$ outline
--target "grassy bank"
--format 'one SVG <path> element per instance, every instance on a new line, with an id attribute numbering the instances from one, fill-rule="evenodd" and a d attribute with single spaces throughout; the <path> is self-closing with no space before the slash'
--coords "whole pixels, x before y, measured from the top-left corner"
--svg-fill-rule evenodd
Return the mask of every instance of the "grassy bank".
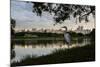
<path id="1" fill-rule="evenodd" d="M 10 64 L 13 66 L 17 66 L 32 65 L 47 64 L 63 63 L 80 62 L 89 61 L 94 61 L 95 59 L 95 45 L 93 44 L 90 45 L 88 45 L 83 47 L 79 47 L 71 49 L 67 50 L 69 49 L 58 50 L 53 53 L 49 55 L 43 56 L 36 58 L 32 58 L 28 56 L 28 57 L 20 62 Z"/>

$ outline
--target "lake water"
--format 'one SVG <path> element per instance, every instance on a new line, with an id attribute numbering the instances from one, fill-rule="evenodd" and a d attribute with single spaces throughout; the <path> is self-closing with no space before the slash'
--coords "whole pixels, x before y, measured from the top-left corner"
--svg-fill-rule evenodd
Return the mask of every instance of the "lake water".
<path id="1" fill-rule="evenodd" d="M 33 57 L 40 57 L 40 56 L 52 54 L 54 51 L 62 49 L 68 49 L 68 44 L 66 44 L 64 40 L 16 40 L 12 41 L 12 43 L 13 47 L 12 45 L 13 48 L 12 49 L 14 56 L 11 60 L 11 63 L 15 62 L 19 62 L 24 59 L 28 56 Z M 89 45 L 90 43 L 90 39 L 88 38 L 83 38 L 77 39 L 77 38 L 73 40 L 72 43 L 69 47 L 69 49 L 71 49 L 77 47 L 82 47 L 86 45 Z"/>

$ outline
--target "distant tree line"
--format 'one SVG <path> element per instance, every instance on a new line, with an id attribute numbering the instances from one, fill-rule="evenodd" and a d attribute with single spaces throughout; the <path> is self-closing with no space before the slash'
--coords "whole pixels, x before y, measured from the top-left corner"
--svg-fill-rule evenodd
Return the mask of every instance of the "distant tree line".
<path id="1" fill-rule="evenodd" d="M 34 36 L 35 35 L 39 37 L 63 37 L 63 33 L 55 33 L 43 32 L 17 32 L 19 33 L 15 33 L 15 35 L 16 37 L 21 36 L 26 36 L 26 34 L 29 35 Z M 69 34 L 73 37 L 85 37 L 83 36 L 92 37 L 94 40 L 95 36 L 95 29 L 94 29 L 88 34 L 76 33 L 77 32 L 70 31 Z"/>

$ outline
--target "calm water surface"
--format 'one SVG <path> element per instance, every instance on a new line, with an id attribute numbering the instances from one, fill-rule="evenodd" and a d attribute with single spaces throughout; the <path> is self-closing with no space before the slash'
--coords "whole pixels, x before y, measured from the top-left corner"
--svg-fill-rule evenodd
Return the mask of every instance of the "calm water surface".
<path id="1" fill-rule="evenodd" d="M 14 40 L 16 41 L 12 41 L 12 45 L 13 45 L 12 51 L 14 52 L 14 56 L 11 60 L 11 63 L 15 62 L 19 62 L 24 59 L 28 56 L 33 57 L 40 57 L 40 56 L 52 54 L 54 51 L 62 49 L 68 49 L 68 45 L 64 42 L 66 41 L 60 40 Z M 79 39 L 75 39 L 73 40 L 71 46 L 70 44 L 69 49 L 71 49 L 77 47 L 82 47 L 86 45 L 89 45 L 90 43 L 90 39 L 88 38 L 83 38 Z"/>

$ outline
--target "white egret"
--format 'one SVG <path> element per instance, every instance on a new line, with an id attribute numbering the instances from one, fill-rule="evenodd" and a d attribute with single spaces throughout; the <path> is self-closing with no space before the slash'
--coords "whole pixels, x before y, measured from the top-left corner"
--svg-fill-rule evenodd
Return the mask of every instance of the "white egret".
<path id="1" fill-rule="evenodd" d="M 64 26 L 61 28 L 65 28 L 64 34 L 64 38 L 68 46 L 68 50 L 69 49 L 69 45 L 71 45 L 71 36 L 67 30 L 67 28 L 68 27 Z"/>

